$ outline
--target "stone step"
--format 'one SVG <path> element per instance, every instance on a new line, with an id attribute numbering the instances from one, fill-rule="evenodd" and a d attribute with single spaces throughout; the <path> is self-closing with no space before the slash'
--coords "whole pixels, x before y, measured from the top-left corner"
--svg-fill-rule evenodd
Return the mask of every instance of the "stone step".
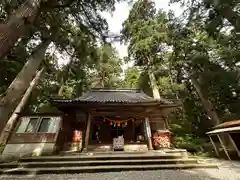
<path id="1" fill-rule="evenodd" d="M 100 160 L 123 160 L 142 159 L 180 159 L 181 157 L 180 155 L 168 154 L 160 154 L 153 153 L 155 154 L 121 154 L 115 155 L 117 154 L 99 155 L 87 155 L 83 154 L 75 155 L 57 156 L 48 156 L 30 157 L 22 158 L 18 161 L 23 162 L 37 162 L 56 161 L 81 161 Z"/>
<path id="2" fill-rule="evenodd" d="M 0 164 L 0 168 L 19 168 L 17 167 L 32 168 L 51 167 L 61 167 L 78 166 L 82 166 L 80 167 L 87 166 L 96 166 L 115 165 L 113 166 L 120 165 L 151 165 L 156 164 L 154 165 L 165 164 L 194 164 L 198 163 L 198 159 L 139 159 L 135 160 L 102 160 L 82 161 L 63 161 L 43 162 L 25 162 L 19 163 L 17 162 Z"/>
<path id="3" fill-rule="evenodd" d="M 105 172 L 126 171 L 138 171 L 147 170 L 168 169 L 180 169 L 201 168 L 217 168 L 217 166 L 213 164 L 159 164 L 157 165 L 126 165 L 106 166 L 86 166 L 80 167 L 82 166 L 62 167 L 55 167 L 35 168 L 24 168 L 18 167 L 20 168 L 6 169 L 1 169 L 0 172 L 2 174 L 47 174 L 51 173 L 51 174 L 55 173 L 59 174 L 64 173 L 86 173 Z"/>

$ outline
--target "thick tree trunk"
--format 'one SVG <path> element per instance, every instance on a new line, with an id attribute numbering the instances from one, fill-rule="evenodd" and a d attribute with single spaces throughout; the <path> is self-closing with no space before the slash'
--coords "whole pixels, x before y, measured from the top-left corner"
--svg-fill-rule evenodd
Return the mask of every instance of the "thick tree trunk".
<path id="1" fill-rule="evenodd" d="M 237 12 L 233 10 L 233 9 L 230 5 L 224 4 L 225 5 L 219 4 L 219 1 L 213 0 L 211 2 L 213 5 L 215 10 L 217 11 L 225 18 L 235 27 L 236 31 L 240 33 L 240 17 Z"/>
<path id="2" fill-rule="evenodd" d="M 219 11 L 222 15 L 224 17 L 233 25 L 231 26 L 234 26 L 238 33 L 240 30 L 240 16 L 234 11 L 233 10 L 231 7 L 227 6 L 225 7 L 224 7 L 220 9 L 219 10 Z"/>
<path id="3" fill-rule="evenodd" d="M 63 94 L 64 86 L 63 81 L 58 91 L 58 96 L 62 96 Z"/>
<path id="4" fill-rule="evenodd" d="M 41 4 L 44 0 L 26 0 L 10 17 L 6 23 L 0 24 L 0 59 L 6 55 L 14 45 L 20 37 L 24 35 L 26 32 L 27 27 L 33 23 L 35 19 Z"/>
<path id="5" fill-rule="evenodd" d="M 203 106 L 211 120 L 213 126 L 214 126 L 220 123 L 219 118 L 214 108 L 212 103 L 208 100 L 202 91 L 200 86 L 198 82 L 195 78 L 191 76 L 191 81 L 199 96 L 203 105 Z"/>
<path id="6" fill-rule="evenodd" d="M 101 77 L 100 80 L 100 85 L 102 89 L 103 87 L 104 89 L 105 85 L 104 77 Z"/>
<path id="7" fill-rule="evenodd" d="M 150 85 L 152 89 L 153 94 L 153 98 L 157 100 L 161 99 L 159 91 L 157 85 L 155 76 L 152 70 L 151 69 L 150 67 L 148 70 L 149 81 L 150 79 Z"/>
<path id="8" fill-rule="evenodd" d="M 43 68 L 39 71 L 38 71 L 35 77 L 31 82 L 30 85 L 26 91 L 23 97 L 15 110 L 9 119 L 1 134 L 0 139 L 0 143 L 1 145 L 5 145 L 8 140 L 9 137 L 15 125 L 19 115 L 25 107 L 29 99 L 34 88 L 38 83 L 40 79 L 42 74 L 43 74 L 44 68 Z"/>
<path id="9" fill-rule="evenodd" d="M 45 52 L 51 41 L 47 40 L 38 46 L 35 51 L 30 58 L 26 63 L 15 79 L 13 81 L 7 90 L 5 94 L 1 97 L 0 102 L 0 132 L 1 132 L 5 125 L 9 117 L 18 104 L 24 92 L 25 92 L 34 76 L 40 65 L 40 64 L 44 58 Z"/>

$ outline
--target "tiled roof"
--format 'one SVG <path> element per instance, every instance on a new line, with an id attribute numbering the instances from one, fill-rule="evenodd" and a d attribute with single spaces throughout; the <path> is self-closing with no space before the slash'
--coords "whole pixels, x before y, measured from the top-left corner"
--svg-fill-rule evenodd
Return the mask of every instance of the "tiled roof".
<path id="1" fill-rule="evenodd" d="M 55 99 L 54 102 L 65 103 L 76 103 L 80 102 L 87 103 L 130 103 L 128 104 L 135 103 L 155 103 L 160 102 L 147 95 L 143 92 L 139 90 L 127 89 L 118 89 L 114 90 L 110 89 L 92 89 L 92 90 L 86 93 L 82 96 L 74 99 Z"/>
<path id="2" fill-rule="evenodd" d="M 214 127 L 214 129 L 225 128 L 227 127 L 240 126 L 240 120 L 233 120 L 231 121 L 225 122 L 218 125 Z"/>

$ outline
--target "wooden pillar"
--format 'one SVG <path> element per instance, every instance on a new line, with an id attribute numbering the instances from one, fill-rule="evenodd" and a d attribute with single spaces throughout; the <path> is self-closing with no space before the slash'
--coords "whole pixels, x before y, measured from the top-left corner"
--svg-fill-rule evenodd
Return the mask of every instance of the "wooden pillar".
<path id="1" fill-rule="evenodd" d="M 228 132 L 228 136 L 230 140 L 236 151 L 239 157 L 240 157 L 240 152 L 234 141 L 229 133 Z"/>
<path id="2" fill-rule="evenodd" d="M 162 117 L 164 121 L 164 127 L 165 129 L 169 129 L 169 126 L 167 118 L 164 116 L 162 116 Z"/>
<path id="3" fill-rule="evenodd" d="M 85 137 L 85 149 L 84 147 L 85 151 L 88 151 L 89 138 L 91 126 L 91 115 L 89 112 L 88 114 L 87 127 Z"/>
<path id="4" fill-rule="evenodd" d="M 226 147 L 225 147 L 223 142 L 219 134 L 217 136 L 220 142 L 222 147 L 223 147 L 225 153 L 229 160 L 231 160 L 231 159 L 227 151 Z"/>
<path id="5" fill-rule="evenodd" d="M 132 129 L 133 137 L 132 135 L 133 139 L 133 142 L 136 142 L 135 127 L 135 120 L 132 120 Z"/>
<path id="6" fill-rule="evenodd" d="M 213 140 L 210 134 L 209 136 L 210 140 L 214 148 L 216 154 L 219 158 L 219 153 Z"/>
<path id="7" fill-rule="evenodd" d="M 153 150 L 152 142 L 151 137 L 151 129 L 149 121 L 149 117 L 145 117 L 145 129 L 147 137 L 148 145 L 149 150 Z"/>

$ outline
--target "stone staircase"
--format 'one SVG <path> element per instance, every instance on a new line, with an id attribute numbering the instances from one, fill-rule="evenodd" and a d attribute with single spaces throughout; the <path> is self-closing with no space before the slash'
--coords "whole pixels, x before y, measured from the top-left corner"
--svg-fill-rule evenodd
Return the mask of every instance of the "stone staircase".
<path id="1" fill-rule="evenodd" d="M 165 154 L 157 152 L 137 153 L 116 153 L 83 153 L 62 156 L 46 156 L 32 157 L 22 158 L 15 162 L 5 163 L 0 164 L 0 174 L 31 174 L 66 173 L 107 172 L 119 171 L 146 170 L 169 169 L 178 169 L 201 168 L 217 168 L 216 164 L 208 164 L 199 162 L 199 160 L 191 158 L 182 158 L 182 156 L 178 154 L 168 153 Z"/>

